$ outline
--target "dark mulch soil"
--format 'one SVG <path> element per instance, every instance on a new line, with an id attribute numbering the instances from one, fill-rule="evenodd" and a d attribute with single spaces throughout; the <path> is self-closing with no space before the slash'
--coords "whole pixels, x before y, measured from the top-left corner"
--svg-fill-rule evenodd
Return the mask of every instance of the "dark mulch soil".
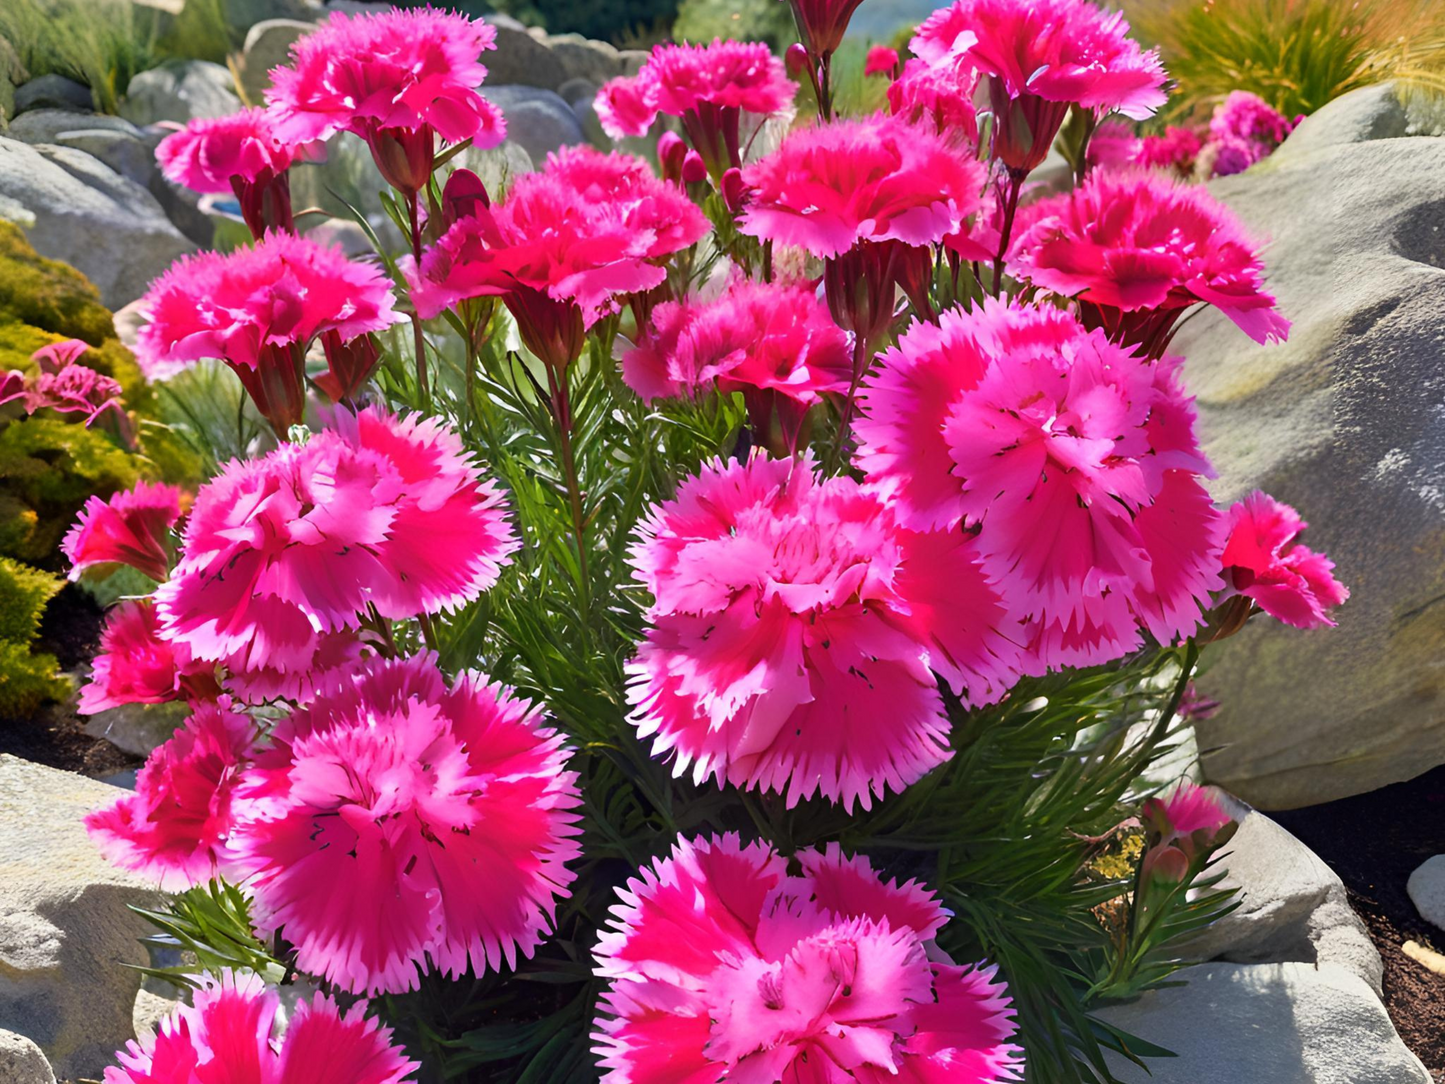
<path id="1" fill-rule="evenodd" d="M 1436 1081 L 1445 1084 L 1445 976 L 1435 974 L 1402 953 L 1401 945 L 1409 939 L 1445 952 L 1445 933 L 1420 917 L 1406 891 L 1408 876 L 1425 860 L 1445 850 L 1445 766 L 1405 783 L 1397 784 L 1366 794 L 1307 808 L 1269 814 L 1331 865 L 1345 883 L 1353 906 L 1363 920 L 1384 961 L 1384 995 L 1386 1007 L 1403 1040 L 1430 1070 Z"/>
<path id="2" fill-rule="evenodd" d="M 100 778 L 139 766 L 143 761 L 83 732 L 83 723 L 64 705 L 48 705 L 32 718 L 17 720 L 0 720 L 0 753 L 7 753 L 41 764 Z M 47 606 L 33 650 L 54 654 L 65 671 L 89 662 L 98 649 L 102 612 L 95 600 L 74 585 L 66 585 Z"/>

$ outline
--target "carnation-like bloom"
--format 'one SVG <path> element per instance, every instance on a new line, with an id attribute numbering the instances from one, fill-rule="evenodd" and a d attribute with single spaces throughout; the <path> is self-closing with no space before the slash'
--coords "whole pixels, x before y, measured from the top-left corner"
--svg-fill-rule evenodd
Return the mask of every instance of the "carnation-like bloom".
<path id="1" fill-rule="evenodd" d="M 132 1042 L 116 1056 L 120 1064 L 106 1069 L 103 1084 L 322 1084 L 400 1084 L 421 1066 L 391 1041 L 392 1031 L 366 1015 L 367 1005 L 359 1002 L 343 1013 L 334 1001 L 322 993 L 298 1001 L 281 1038 L 276 1037 L 280 998 L 258 975 L 226 970 L 217 975 L 202 975 L 190 1005 L 180 1004 L 161 1020 L 155 1036 Z"/>
<path id="2" fill-rule="evenodd" d="M 862 0 L 789 0 L 801 42 L 815 65 L 834 53 L 841 44 L 848 25 Z"/>
<path id="3" fill-rule="evenodd" d="M 753 193 L 738 223 L 741 232 L 780 244 L 797 246 L 825 259 L 824 285 L 833 318 L 867 347 L 892 324 L 896 288 L 901 285 L 921 311 L 928 309 L 924 282 L 932 273 L 930 246 L 964 230 L 980 206 L 985 170 L 968 149 L 926 123 L 912 124 L 898 117 L 879 114 L 797 129 L 786 137 L 777 151 L 747 167 L 743 177 Z"/>
<path id="4" fill-rule="evenodd" d="M 657 755 L 673 754 L 675 772 L 786 794 L 788 806 L 816 793 L 851 808 L 907 786 L 948 758 L 948 722 L 932 670 L 939 672 L 972 705 L 996 700 L 1018 675 L 1017 632 L 964 535 L 933 536 L 898 530 L 883 497 L 846 478 L 816 481 L 810 460 L 755 458 L 748 464 L 714 462 L 681 486 L 676 498 L 652 509 L 629 556 L 637 578 L 653 595 L 648 636 L 627 668 L 634 721 Z"/>
<path id="5" fill-rule="evenodd" d="M 598 94 L 598 114 L 604 128 L 614 137 L 645 135 L 659 113 L 680 118 L 691 145 L 701 156 L 716 181 L 727 168 L 741 166 L 741 125 L 743 113 L 763 118 L 790 109 L 797 87 L 787 76 L 783 64 L 764 43 L 718 39 L 707 45 L 658 44 L 635 76 L 611 80 Z"/>
<path id="6" fill-rule="evenodd" d="M 662 259 L 697 242 L 708 230 L 708 221 L 680 188 L 657 179 L 640 158 L 578 146 L 549 155 L 544 170 L 517 178 L 504 201 L 489 208 L 477 202 L 471 214 L 460 217 L 410 271 L 413 302 L 421 316 L 428 319 L 464 299 L 483 296 L 501 296 L 516 320 L 521 338 L 537 357 L 558 371 L 580 356 L 586 329 L 607 313 L 617 309 L 623 297 L 658 286 L 667 278 Z"/>
<path id="7" fill-rule="evenodd" d="M 978 77 L 976 70 L 959 64 L 931 64 L 913 57 L 904 65 L 901 75 L 888 87 L 887 96 L 890 113 L 912 122 L 930 121 L 941 133 L 958 133 L 971 147 L 978 142 L 979 130 L 974 98 Z"/>
<path id="8" fill-rule="evenodd" d="M 1236 820 L 1224 807 L 1213 789 L 1200 786 L 1185 780 L 1164 797 L 1150 797 L 1143 805 L 1141 819 L 1148 831 L 1147 848 L 1141 862 L 1143 879 L 1167 885 L 1176 885 L 1187 879 L 1190 869 L 1211 851 L 1227 842 L 1236 829 Z"/>
<path id="9" fill-rule="evenodd" d="M 288 174 L 302 147 L 282 141 L 276 134 L 270 115 L 260 108 L 249 108 L 224 117 L 191 119 L 183 129 L 164 138 L 156 148 L 156 158 L 166 179 L 200 193 L 234 193 L 241 205 L 242 216 L 255 237 L 262 237 L 268 228 L 294 232 Z"/>
<path id="10" fill-rule="evenodd" d="M 248 875 L 259 930 L 280 931 L 296 947 L 299 966 L 353 992 L 415 990 L 427 961 L 449 976 L 515 966 L 518 955 L 529 956 L 550 928 L 556 902 L 575 875 L 564 865 L 579 853 L 576 822 L 580 798 L 560 735 L 542 725 L 533 706 L 473 674 L 463 674 L 449 687 L 431 655 L 368 663 L 352 684 L 329 691 L 292 715 L 273 732 L 271 748 L 259 756 L 247 802 L 254 813 L 231 836 L 237 869 Z"/>
<path id="11" fill-rule="evenodd" d="M 84 340 L 70 339 L 48 344 L 30 355 L 39 371 L 32 378 L 17 370 L 6 373 L 0 386 L 0 404 L 23 398 L 25 414 L 34 414 L 44 410 L 83 415 L 86 428 L 97 427 L 110 432 L 129 448 L 134 445 L 134 427 L 122 401 L 123 389 L 116 380 L 78 362 L 90 347 Z"/>
<path id="12" fill-rule="evenodd" d="M 253 753 L 254 726 L 248 718 L 214 702 L 197 703 L 182 728 L 152 752 L 138 775 L 135 791 L 86 816 L 86 829 L 111 863 L 156 879 L 164 890 L 177 891 L 208 881 L 225 865 L 227 840 L 236 823 L 235 790 Z"/>
<path id="13" fill-rule="evenodd" d="M 129 565 L 158 582 L 167 579 L 170 558 L 166 534 L 181 516 L 180 492 L 176 487 L 164 484 L 141 482 L 131 489 L 117 493 L 108 500 L 95 496 L 90 497 L 79 513 L 76 522 L 61 542 L 61 550 L 72 565 L 70 578 L 75 581 L 88 568 L 113 564 Z"/>
<path id="14" fill-rule="evenodd" d="M 164 379 L 199 359 L 222 359 L 239 376 L 260 411 L 280 434 L 301 421 L 305 403 L 304 356 L 314 338 L 333 331 L 345 341 L 399 323 L 388 278 L 378 268 L 349 260 L 340 249 L 282 232 L 271 232 L 254 246 L 225 254 L 210 252 L 182 258 L 152 284 L 140 307 L 149 321 L 139 332 L 135 349 L 137 360 L 149 379 Z"/>
<path id="15" fill-rule="evenodd" d="M 1221 176 L 1241 172 L 1269 155 L 1289 134 L 1293 127 L 1290 121 L 1261 98 L 1250 92 L 1237 90 L 1232 92 L 1216 108 L 1209 124 L 1210 142 L 1215 145 L 1214 175 Z"/>
<path id="16" fill-rule="evenodd" d="M 1333 576 L 1334 564 L 1326 557 L 1296 542 L 1307 525 L 1293 508 L 1257 490 L 1229 510 L 1229 537 L 1222 556 L 1225 572 L 1235 592 L 1253 600 L 1261 609 L 1288 624 L 1304 629 L 1335 625 L 1327 611 L 1349 599 L 1349 590 Z"/>
<path id="17" fill-rule="evenodd" d="M 80 690 L 78 710 L 82 714 L 93 714 L 126 704 L 139 703 L 162 703 L 182 698 L 192 699 L 213 697 L 216 692 L 213 663 L 194 662 L 186 645 L 169 641 L 161 636 L 158 616 L 150 600 L 125 600 L 116 605 L 108 614 L 100 638 L 100 651 L 93 661 L 90 682 Z"/>
<path id="18" fill-rule="evenodd" d="M 954 529 L 961 521 L 978 527 L 977 550 L 1007 601 L 1034 624 L 1033 650 L 1040 667 L 1093 664 L 1116 657 L 1136 645 L 1138 622 L 1164 643 L 1194 631 L 1219 582 L 1216 564 L 1222 543 L 1222 520 L 1196 476 L 1209 470 L 1193 434 L 1193 406 L 1177 385 L 1174 362 L 1153 363 L 1083 327 L 1064 310 L 990 300 L 976 310 L 944 313 L 938 325 L 916 324 L 883 356 L 862 389 L 858 464 L 893 495 L 901 521 L 920 530 Z"/>
<path id="19" fill-rule="evenodd" d="M 959 0 L 937 11 L 921 24 L 909 47 L 916 56 L 933 65 L 964 64 L 988 78 L 995 123 L 994 154 L 1018 177 L 1037 167 L 1049 151 L 1070 105 L 1077 104 L 1101 115 L 1115 110 L 1135 119 L 1148 118 L 1165 100 L 1165 74 L 1156 52 L 1144 52 L 1126 36 L 1129 28 L 1121 13 L 1108 13 L 1089 0 Z"/>
<path id="20" fill-rule="evenodd" d="M 803 875 L 790 878 L 785 860 L 761 842 L 744 846 L 736 835 L 679 841 L 670 856 L 659 858 L 626 885 L 596 949 L 597 975 L 609 981 L 594 1037 L 608 1084 L 805 1081 L 870 1084 L 893 1080 L 937 1084 L 1003 1084 L 1020 1078 L 1023 1051 L 1009 1041 L 1016 1031 L 1008 992 L 995 967 L 954 965 L 931 941 L 949 915 L 921 884 L 884 881 L 863 856 L 846 858 L 836 844 L 796 854 Z"/>
<path id="21" fill-rule="evenodd" d="M 312 665 L 322 634 L 353 628 L 359 614 L 371 610 L 388 619 L 405 619 L 461 606 L 495 583 L 518 544 L 497 486 L 483 479 L 454 432 L 436 420 L 394 416 L 373 406 L 355 415 L 337 410 L 330 426 L 302 445 L 282 445 L 262 459 L 233 461 L 199 491 L 185 529 L 181 557 L 169 581 L 156 592 L 165 635 L 186 642 L 196 658 L 226 662 L 235 671 L 275 669 L 292 672 Z"/>
<path id="22" fill-rule="evenodd" d="M 1162 135 L 1151 135 L 1140 138 L 1133 156 L 1133 162 L 1142 167 L 1165 169 L 1184 177 L 1190 176 L 1202 148 L 1200 137 L 1192 129 L 1170 125 Z"/>
<path id="23" fill-rule="evenodd" d="M 869 48 L 865 61 L 865 76 L 882 75 L 894 76 L 898 72 L 900 65 L 900 57 L 897 51 L 890 46 L 879 44 L 875 44 Z"/>
<path id="24" fill-rule="evenodd" d="M 1008 270 L 1021 281 L 1079 301 L 1080 315 L 1090 327 L 1103 327 L 1116 342 L 1142 345 L 1151 356 L 1161 356 L 1183 311 L 1199 302 L 1215 306 L 1258 343 L 1286 339 L 1290 323 L 1276 311 L 1274 297 L 1264 290 L 1263 269 L 1256 247 L 1237 218 L 1202 186 L 1188 184 L 1154 171 L 1119 173 L 1093 171 L 1077 189 L 1028 207 L 1028 224 L 1014 235 Z"/>
<path id="25" fill-rule="evenodd" d="M 291 48 L 291 66 L 272 69 L 266 99 L 277 136 L 291 144 L 323 140 L 343 130 L 365 138 L 384 177 L 397 188 L 412 195 L 429 179 L 434 165 L 435 134 L 452 144 L 470 139 L 475 147 L 489 148 L 501 143 L 507 133 L 502 111 L 477 92 L 488 71 L 479 58 L 484 51 L 495 48 L 496 30 L 480 20 L 429 8 L 349 15 L 334 13 L 315 30 L 300 37 Z"/>
<path id="26" fill-rule="evenodd" d="M 852 354 L 849 342 L 810 288 L 737 280 L 714 303 L 662 303 L 653 310 L 651 327 L 623 357 L 623 378 L 647 403 L 659 398 L 691 397 L 714 381 L 723 393 L 742 392 L 753 428 L 761 444 L 779 454 L 797 451 L 807 411 L 827 393 L 846 394 L 851 380 Z"/>

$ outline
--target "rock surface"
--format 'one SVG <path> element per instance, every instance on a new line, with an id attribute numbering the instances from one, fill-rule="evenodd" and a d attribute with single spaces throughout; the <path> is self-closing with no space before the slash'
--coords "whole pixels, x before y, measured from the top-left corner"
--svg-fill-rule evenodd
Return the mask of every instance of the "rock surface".
<path id="1" fill-rule="evenodd" d="M 120 107 L 121 116 L 141 126 L 164 122 L 183 124 L 194 118 L 213 118 L 227 115 L 242 108 L 230 71 L 223 65 L 204 61 L 169 61 L 157 68 L 139 73 L 132 78 Z"/>
<path id="2" fill-rule="evenodd" d="M 1445 929 L 1445 855 L 1437 855 L 1427 860 L 1412 873 L 1407 883 L 1407 891 L 1416 908 L 1425 919 L 1441 929 Z"/>
<path id="3" fill-rule="evenodd" d="M 487 97 L 502 110 L 507 122 L 508 141 L 522 147 L 533 163 L 541 163 L 548 153 L 567 145 L 579 144 L 586 141 L 581 125 L 571 106 L 555 92 L 534 87 L 505 85 L 486 88 Z"/>
<path id="4" fill-rule="evenodd" d="M 555 90 L 572 75 L 559 57 L 542 41 L 535 37 L 514 20 L 504 16 L 494 16 L 488 20 L 497 28 L 496 49 L 487 51 L 482 59 L 489 71 L 482 92 L 489 96 L 496 85 L 520 85 Z"/>
<path id="5" fill-rule="evenodd" d="M 1111 1071 L 1126 1084 L 1432 1084 L 1430 1074 L 1400 1040 L 1383 1007 L 1365 983 L 1342 968 L 1294 963 L 1249 965 L 1214 962 L 1180 972 L 1187 985 L 1153 991 L 1130 1003 L 1108 1006 L 1096 1013 L 1104 1022 L 1177 1053 L 1177 1058 L 1148 1059 L 1149 1072 L 1110 1054 Z"/>
<path id="6" fill-rule="evenodd" d="M 270 71 L 275 67 L 288 64 L 290 47 L 303 35 L 315 29 L 314 23 L 291 19 L 274 19 L 256 23 L 246 34 L 241 66 L 241 81 L 248 101 L 256 105 L 264 104 L 264 92 L 270 85 Z"/>
<path id="7" fill-rule="evenodd" d="M 184 701 L 158 704 L 127 704 L 92 715 L 85 719 L 84 730 L 90 736 L 103 739 L 123 750 L 137 756 L 145 757 L 158 746 L 171 738 L 189 714 L 190 708 Z"/>
<path id="8" fill-rule="evenodd" d="M 0 1030 L 0 1080 L 7 1084 L 55 1084 L 55 1077 L 44 1054 L 34 1042 L 22 1035 Z"/>
<path id="9" fill-rule="evenodd" d="M 1382 992 L 1383 963 L 1360 918 L 1350 909 L 1342 880 L 1296 837 L 1256 810 L 1246 813 L 1219 863 L 1228 872 L 1219 887 L 1236 887 L 1241 905 L 1180 948 L 1188 956 L 1241 963 L 1290 962 L 1338 966 L 1364 981 L 1379 996 Z"/>
<path id="10" fill-rule="evenodd" d="M 103 784 L 0 754 L 0 1029 L 26 1036 L 42 1049 L 59 1078 L 99 1078 L 114 1052 L 132 1036 L 132 1010 L 141 975 L 127 965 L 145 965 L 150 958 L 138 939 L 147 933 L 147 923 L 128 910 L 128 905 L 155 905 L 155 892 L 139 879 L 114 869 L 101 857 L 80 823 L 85 814 L 114 800 L 119 792 Z"/>
<path id="11" fill-rule="evenodd" d="M 1218 647 L 1198 687 L 1223 705 L 1217 716 L 1197 724 L 1206 775 L 1260 809 L 1285 809 L 1335 799 L 1410 778 L 1445 761 L 1445 474 L 1445 329 L 1445 140 L 1432 137 L 1357 139 L 1398 130 L 1372 89 L 1345 96 L 1314 115 L 1264 164 L 1209 186 L 1268 244 L 1264 251 L 1270 286 L 1293 327 L 1288 344 L 1257 347 L 1214 310 L 1205 311 L 1184 325 L 1173 347 L 1188 359 L 1184 378 L 1198 398 L 1206 447 L 1220 473 L 1214 495 L 1228 503 L 1258 487 L 1297 507 L 1311 526 L 1305 542 L 1331 556 L 1354 597 L 1336 613 L 1340 628 L 1309 633 L 1261 619 Z"/>
<path id="12" fill-rule="evenodd" d="M 72 148 L 46 145 L 35 147 L 0 136 L 0 199 L 20 207 L 34 223 L 22 223 L 30 241 L 41 255 L 71 263 L 97 285 L 108 308 L 118 308 L 142 295 L 151 279 L 160 274 L 177 257 L 195 248 L 170 222 L 158 202 L 145 188 L 122 176 L 88 154 Z"/>
<path id="13" fill-rule="evenodd" d="M 40 76 L 25 83 L 14 90 L 13 105 L 15 115 L 38 109 L 58 109 L 79 112 L 90 112 L 94 106 L 90 89 L 84 85 L 60 75 L 52 73 Z"/>

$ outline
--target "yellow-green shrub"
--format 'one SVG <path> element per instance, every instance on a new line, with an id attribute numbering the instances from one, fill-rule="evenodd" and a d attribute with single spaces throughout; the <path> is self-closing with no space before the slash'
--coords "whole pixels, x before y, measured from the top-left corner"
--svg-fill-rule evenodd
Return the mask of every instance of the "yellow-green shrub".
<path id="1" fill-rule="evenodd" d="M 31 653 L 31 645 L 39 628 L 40 618 L 45 606 L 63 584 L 62 579 L 0 556 L 0 718 L 16 719 L 28 716 L 44 701 L 63 698 L 68 692 L 68 684 L 56 675 L 57 661 L 52 655 Z"/>

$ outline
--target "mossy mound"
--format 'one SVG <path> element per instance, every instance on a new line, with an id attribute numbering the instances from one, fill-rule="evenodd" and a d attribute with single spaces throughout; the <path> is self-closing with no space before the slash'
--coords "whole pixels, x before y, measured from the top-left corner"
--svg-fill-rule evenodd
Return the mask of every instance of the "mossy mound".
<path id="1" fill-rule="evenodd" d="M 38 256 L 18 226 L 0 220 L 0 324 L 15 323 L 25 324 L 67 338 L 79 338 L 95 346 L 116 337 L 110 313 L 101 302 L 98 290 L 78 271 L 65 264 Z"/>
<path id="2" fill-rule="evenodd" d="M 38 631 L 42 612 L 49 601 L 63 585 L 62 579 L 0 556 L 0 718 L 16 719 L 31 715 L 44 701 L 64 698 L 69 692 L 69 684 L 57 674 L 57 660 L 49 654 L 31 652 L 31 645 Z"/>

